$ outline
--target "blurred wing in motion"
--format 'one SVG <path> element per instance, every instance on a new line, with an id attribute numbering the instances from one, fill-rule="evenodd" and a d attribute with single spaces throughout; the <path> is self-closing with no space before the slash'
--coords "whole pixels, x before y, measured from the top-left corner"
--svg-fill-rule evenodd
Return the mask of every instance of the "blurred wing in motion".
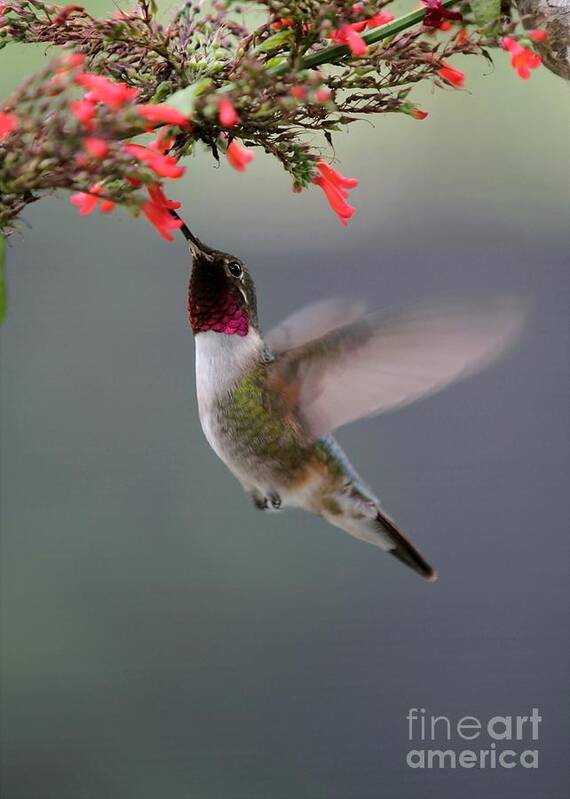
<path id="1" fill-rule="evenodd" d="M 269 332 L 264 338 L 270 352 L 277 355 L 291 349 L 299 347 L 310 341 L 321 337 L 335 329 L 348 324 L 360 318 L 364 315 L 366 308 L 363 302 L 338 298 L 330 298 L 307 306 L 289 316 Z"/>
<path id="2" fill-rule="evenodd" d="M 277 390 L 286 390 L 289 397 L 295 397 L 298 419 L 309 434 L 318 438 L 349 422 L 365 416 L 399 408 L 438 391 L 456 381 L 472 375 L 499 357 L 514 340 L 522 327 L 523 303 L 512 297 L 492 297 L 482 301 L 448 302 L 419 307 L 398 313 L 373 314 L 331 330 L 318 338 L 283 352 L 271 367 L 271 377 Z M 299 339 L 293 331 L 288 339 L 294 342 Z"/>

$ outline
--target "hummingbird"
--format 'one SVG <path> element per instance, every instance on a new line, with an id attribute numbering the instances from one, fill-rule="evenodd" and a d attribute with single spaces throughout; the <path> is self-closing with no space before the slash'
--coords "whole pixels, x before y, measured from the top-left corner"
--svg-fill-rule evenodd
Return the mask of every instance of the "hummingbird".
<path id="1" fill-rule="evenodd" d="M 382 549 L 431 582 L 438 574 L 381 505 L 379 498 L 359 475 L 331 433 L 339 427 L 360 418 L 401 408 L 481 369 L 504 352 L 522 326 L 521 302 L 511 297 L 494 297 L 481 300 L 447 301 L 394 312 L 366 314 L 361 303 L 339 299 L 323 300 L 296 312 L 263 337 L 258 321 L 256 293 L 251 274 L 241 259 L 203 244 L 183 222 L 180 229 L 188 243 L 192 258 L 188 295 L 188 316 L 195 339 L 197 400 L 201 425 L 209 445 L 239 482 L 257 510 L 275 511 L 290 507 L 309 511 L 352 536 Z"/>

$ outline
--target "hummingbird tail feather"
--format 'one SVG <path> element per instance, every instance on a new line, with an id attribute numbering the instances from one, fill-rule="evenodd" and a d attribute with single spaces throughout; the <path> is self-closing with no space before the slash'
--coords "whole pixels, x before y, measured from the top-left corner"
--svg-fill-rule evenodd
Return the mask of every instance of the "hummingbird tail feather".
<path id="1" fill-rule="evenodd" d="M 379 509 L 376 521 L 380 527 L 383 534 L 392 545 L 388 550 L 392 555 L 426 579 L 431 582 L 437 580 L 437 573 L 403 533 L 398 529 L 396 525 L 390 517 L 386 515 L 382 509 Z"/>
<path id="2" fill-rule="evenodd" d="M 364 495 L 357 489 L 352 492 L 348 503 L 336 502 L 336 513 L 329 509 L 335 507 L 335 503 L 329 503 L 329 507 L 322 510 L 321 514 L 328 522 L 361 540 L 374 545 L 391 554 L 424 578 L 434 582 L 437 578 L 437 573 L 403 533 L 399 529 L 396 524 L 384 511 L 380 506 L 377 499 Z"/>

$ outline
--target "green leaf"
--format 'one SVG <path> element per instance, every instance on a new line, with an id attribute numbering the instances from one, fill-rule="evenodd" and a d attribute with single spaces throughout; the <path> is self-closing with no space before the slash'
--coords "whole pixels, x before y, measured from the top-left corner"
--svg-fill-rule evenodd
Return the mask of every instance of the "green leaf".
<path id="1" fill-rule="evenodd" d="M 469 0 L 470 5 L 473 12 L 476 23 L 481 27 L 487 27 L 493 23 L 498 21 L 500 16 L 501 3 L 500 0 Z"/>
<path id="2" fill-rule="evenodd" d="M 294 35 L 292 30 L 283 30 L 271 36 L 256 48 L 258 51 L 267 52 L 277 49 L 287 44 L 293 43 Z"/>
<path id="3" fill-rule="evenodd" d="M 279 67 L 283 65 L 287 65 L 288 60 L 287 56 L 279 55 L 268 60 L 265 65 L 268 70 Z"/>
<path id="4" fill-rule="evenodd" d="M 4 276 L 5 243 L 4 237 L 0 233 L 0 325 L 4 322 L 6 315 L 6 292 Z"/>
<path id="5" fill-rule="evenodd" d="M 169 106 L 171 106 L 188 116 L 192 114 L 196 97 L 208 90 L 212 86 L 212 81 L 208 78 L 204 78 L 189 86 L 176 92 L 168 97 L 165 102 Z"/>

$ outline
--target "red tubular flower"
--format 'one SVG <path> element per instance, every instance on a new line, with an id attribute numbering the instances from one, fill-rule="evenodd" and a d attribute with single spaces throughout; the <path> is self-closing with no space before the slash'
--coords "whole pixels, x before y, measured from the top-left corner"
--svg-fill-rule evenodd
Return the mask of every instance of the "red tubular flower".
<path id="1" fill-rule="evenodd" d="M 343 176 L 339 171 L 331 167 L 330 165 L 323 161 L 316 162 L 317 169 L 319 170 L 323 178 L 333 184 L 335 187 L 343 189 L 353 189 L 359 185 L 358 179 Z"/>
<path id="2" fill-rule="evenodd" d="M 55 16 L 54 20 L 54 24 L 61 25 L 65 23 L 70 15 L 74 12 L 84 12 L 84 8 L 79 5 L 68 5 L 61 9 L 61 11 Z"/>
<path id="3" fill-rule="evenodd" d="M 72 53 L 66 56 L 62 60 L 61 65 L 57 71 L 66 71 L 78 68 L 84 65 L 85 60 L 85 56 L 81 53 Z"/>
<path id="4" fill-rule="evenodd" d="M 417 120 L 422 120 L 428 117 L 429 113 L 415 107 L 408 112 L 410 116 Z"/>
<path id="5" fill-rule="evenodd" d="M 468 32 L 466 28 L 461 28 L 457 34 L 455 38 L 458 45 L 462 46 L 466 44 L 469 40 L 469 36 Z"/>
<path id="6" fill-rule="evenodd" d="M 295 26 L 295 20 L 291 18 L 281 18 L 274 21 L 270 26 L 275 30 L 280 30 L 283 28 L 290 28 Z"/>
<path id="7" fill-rule="evenodd" d="M 229 163 L 234 169 L 240 172 L 244 172 L 249 162 L 254 158 L 254 153 L 242 146 L 234 138 L 227 148 L 226 155 Z"/>
<path id="8" fill-rule="evenodd" d="M 540 65 L 542 60 L 540 56 L 528 48 L 524 47 L 519 43 L 506 35 L 501 41 L 502 47 L 511 53 L 511 65 L 517 72 L 520 78 L 525 80 L 529 79 L 531 75 L 530 70 L 535 69 Z"/>
<path id="9" fill-rule="evenodd" d="M 80 100 L 78 101 L 73 101 L 70 105 L 71 112 L 88 131 L 93 130 L 93 118 L 95 114 L 95 109 L 94 104 L 86 100 Z"/>
<path id="10" fill-rule="evenodd" d="M 65 87 L 65 80 L 62 76 L 61 72 L 59 71 L 57 72 L 60 74 L 56 74 L 50 79 L 45 82 L 43 87 L 44 91 L 47 96 L 54 97 L 60 95 L 64 91 Z"/>
<path id="11" fill-rule="evenodd" d="M 155 205 L 160 205 L 166 208 L 175 210 L 181 207 L 181 203 L 167 198 L 163 191 L 160 182 L 147 187 L 147 190 L 151 199 Z"/>
<path id="12" fill-rule="evenodd" d="M 442 61 L 443 66 L 437 70 L 437 74 L 443 79 L 458 89 L 463 86 L 465 78 L 465 73 L 457 69 L 446 62 Z"/>
<path id="13" fill-rule="evenodd" d="M 99 207 L 99 211 L 104 214 L 112 212 L 116 206 L 114 202 L 108 199 L 103 199 Z"/>
<path id="14" fill-rule="evenodd" d="M 77 192 L 72 195 L 70 199 L 72 204 L 79 208 L 79 213 L 81 216 L 85 216 L 91 213 L 96 207 L 100 198 L 95 194 L 84 192 Z M 91 191 L 97 190 L 97 186 L 93 186 Z"/>
<path id="15" fill-rule="evenodd" d="M 100 138 L 94 137 L 87 137 L 84 142 L 85 148 L 92 156 L 98 159 L 104 159 L 107 155 L 109 151 L 109 147 L 106 141 Z"/>
<path id="16" fill-rule="evenodd" d="M 225 127 L 234 127 L 239 121 L 239 117 L 231 101 L 225 97 L 219 99 L 218 108 L 218 115 L 220 124 Z"/>
<path id="17" fill-rule="evenodd" d="M 529 35 L 532 41 L 538 43 L 543 41 L 547 38 L 549 34 L 546 30 L 537 29 L 529 32 Z"/>
<path id="18" fill-rule="evenodd" d="M 518 44 L 515 40 L 508 36 L 506 36 L 501 39 L 501 44 L 504 49 L 508 51 L 515 51 L 522 46 Z"/>
<path id="19" fill-rule="evenodd" d="M 89 94 L 88 98 L 106 105 L 114 110 L 118 110 L 128 101 L 134 100 L 138 94 L 138 90 L 127 86 L 123 83 L 117 83 L 102 76 L 90 73 L 81 73 L 75 79 L 77 84 L 89 90 Z"/>
<path id="20" fill-rule="evenodd" d="M 357 31 L 356 32 L 352 26 L 348 25 L 343 28 L 346 43 L 354 56 L 359 57 L 366 55 L 368 48 L 367 44 Z"/>
<path id="21" fill-rule="evenodd" d="M 178 179 L 184 174 L 185 169 L 177 164 L 176 159 L 170 156 L 164 155 L 159 152 L 152 150 L 141 145 L 129 143 L 124 145 L 123 149 L 130 155 L 142 162 L 147 164 L 159 177 Z"/>
<path id="22" fill-rule="evenodd" d="M 1 141 L 11 134 L 18 126 L 18 117 L 14 114 L 0 111 L 0 141 Z"/>
<path id="23" fill-rule="evenodd" d="M 370 28 L 374 28 L 379 27 L 388 23 L 395 19 L 394 15 L 388 12 L 381 12 L 371 17 L 367 22 L 367 26 Z"/>
<path id="24" fill-rule="evenodd" d="M 355 31 L 358 33 L 360 33 L 364 31 L 367 25 L 367 20 L 363 20 L 358 22 L 352 23 L 350 23 L 350 27 Z"/>
<path id="25" fill-rule="evenodd" d="M 159 124 L 175 125 L 181 127 L 186 127 L 189 123 L 189 118 L 177 109 L 167 105 L 155 104 L 146 104 L 135 107 L 138 115 L 148 121 L 152 127 Z"/>
<path id="26" fill-rule="evenodd" d="M 355 23 L 351 25 L 345 24 L 339 29 L 334 30 L 331 35 L 332 40 L 336 43 L 348 46 L 354 56 L 360 57 L 364 55 L 368 52 L 368 46 L 355 27 L 360 23 Z"/>
<path id="27" fill-rule="evenodd" d="M 151 141 L 148 145 L 150 149 L 163 153 L 169 150 L 174 144 L 174 137 L 167 134 L 167 132 L 163 130 L 159 134 L 156 140 Z"/>
<path id="28" fill-rule="evenodd" d="M 360 57 L 366 54 L 368 50 L 366 42 L 360 35 L 366 28 L 375 28 L 386 24 L 394 19 L 393 15 L 387 12 L 380 12 L 367 19 L 362 20 L 344 25 L 340 28 L 333 30 L 330 37 L 335 43 L 347 45 L 350 49 L 353 55 Z M 362 5 L 357 3 L 352 6 L 352 14 L 356 16 L 362 13 Z"/>
<path id="29" fill-rule="evenodd" d="M 461 13 L 457 12 L 453 12 L 442 6 L 442 0 L 420 0 L 427 10 L 423 19 L 423 26 L 430 28 L 438 28 L 445 30 L 450 26 L 442 27 L 442 23 L 446 20 L 460 20 L 463 18 Z"/>
<path id="30" fill-rule="evenodd" d="M 331 207 L 340 219 L 342 225 L 346 225 L 348 220 L 355 213 L 356 209 L 348 204 L 339 190 L 334 186 L 323 178 L 319 176 L 313 179 L 313 183 L 321 187 L 324 192 Z"/>
<path id="31" fill-rule="evenodd" d="M 352 217 L 356 210 L 346 202 L 348 195 L 348 190 L 354 188 L 358 185 L 358 180 L 351 178 L 347 178 L 324 162 L 320 161 L 315 165 L 321 174 L 313 177 L 313 183 L 321 188 L 324 192 L 331 207 L 340 219 L 342 225 L 346 225 L 348 220 Z"/>
<path id="32" fill-rule="evenodd" d="M 182 221 L 172 216 L 167 207 L 157 202 L 148 199 L 142 206 L 141 210 L 148 220 L 158 231 L 162 238 L 168 241 L 174 241 L 174 237 L 168 231 L 179 229 L 182 225 Z"/>

